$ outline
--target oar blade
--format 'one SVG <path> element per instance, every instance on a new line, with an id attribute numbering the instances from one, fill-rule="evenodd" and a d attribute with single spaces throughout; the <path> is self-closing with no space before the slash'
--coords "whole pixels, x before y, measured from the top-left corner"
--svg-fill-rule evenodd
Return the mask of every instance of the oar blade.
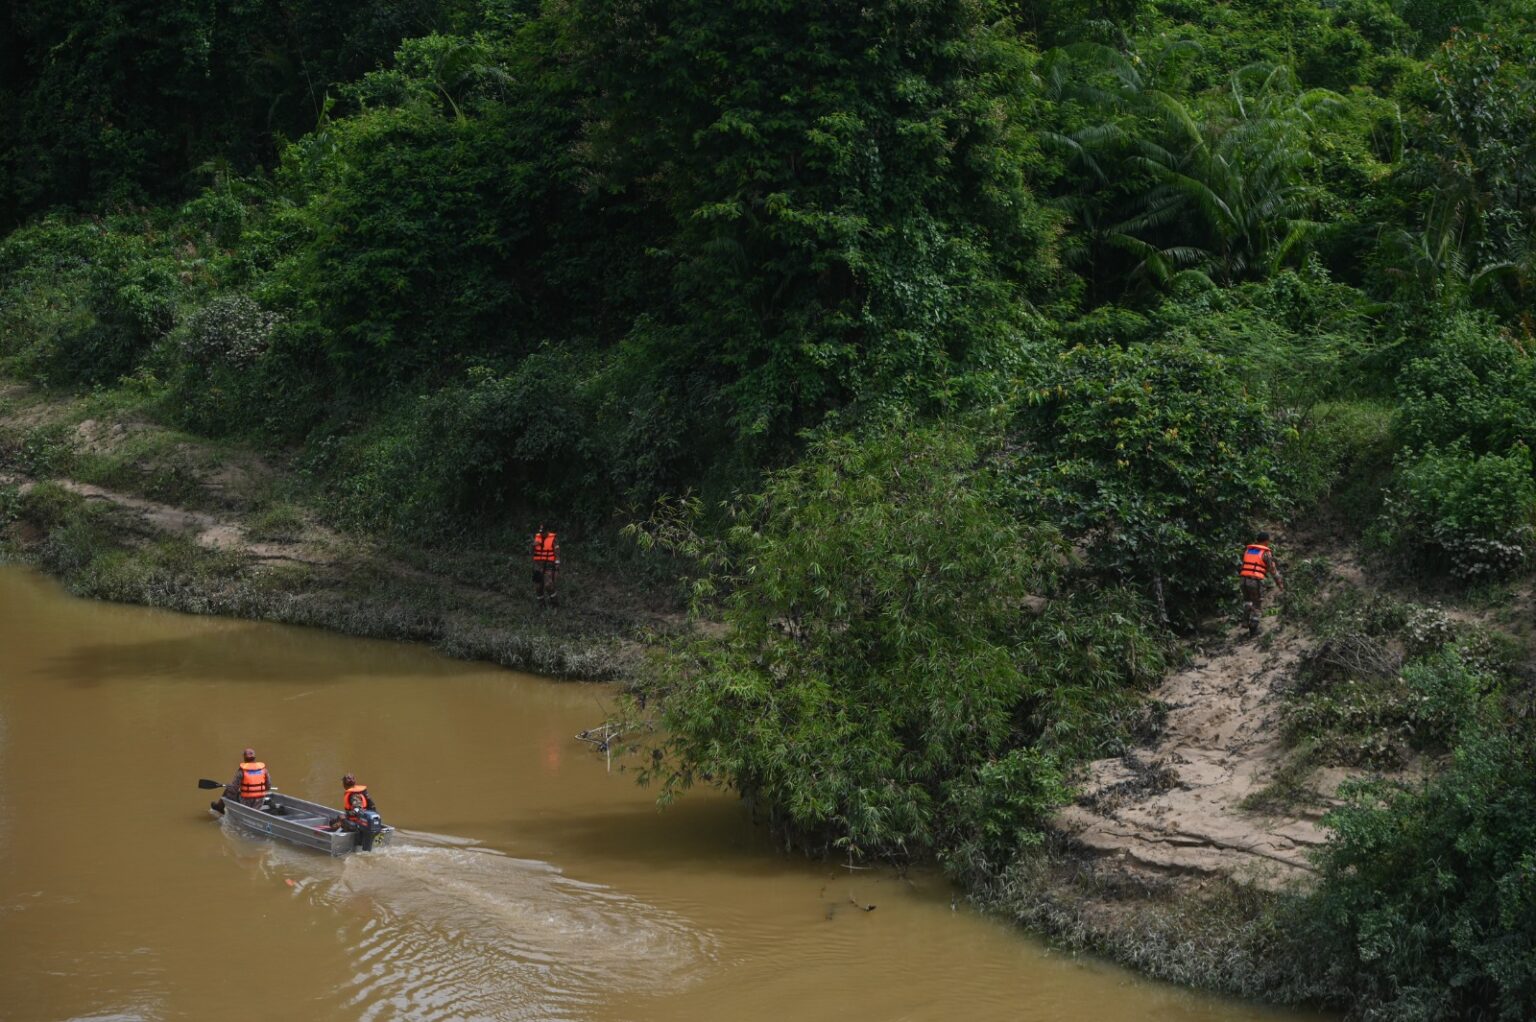
<path id="1" fill-rule="evenodd" d="M 209 790 L 226 787 L 224 782 L 217 781 L 204 778 L 198 780 L 198 788 L 205 790 Z"/>

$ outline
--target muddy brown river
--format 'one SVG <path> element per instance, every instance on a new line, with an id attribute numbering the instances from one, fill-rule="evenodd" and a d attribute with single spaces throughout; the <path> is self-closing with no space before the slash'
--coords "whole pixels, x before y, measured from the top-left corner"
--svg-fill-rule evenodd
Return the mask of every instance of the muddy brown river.
<path id="1" fill-rule="evenodd" d="M 1188 1022 L 1302 1019 L 1141 980 L 1115 967 L 1054 952 L 1011 927 L 952 904 L 953 890 L 937 875 L 849 871 L 781 855 L 729 796 L 697 791 L 666 811 L 572 736 L 602 719 L 612 691 L 447 660 L 421 648 L 256 623 L 184 616 L 72 599 L 37 573 L 0 566 L 0 1019 L 434 1020 L 1137 1020 Z M 243 745 L 254 745 L 282 791 L 334 803 L 343 772 L 356 771 L 400 833 L 390 849 L 339 860 L 241 835 L 213 818 L 197 778 L 228 779 Z"/>

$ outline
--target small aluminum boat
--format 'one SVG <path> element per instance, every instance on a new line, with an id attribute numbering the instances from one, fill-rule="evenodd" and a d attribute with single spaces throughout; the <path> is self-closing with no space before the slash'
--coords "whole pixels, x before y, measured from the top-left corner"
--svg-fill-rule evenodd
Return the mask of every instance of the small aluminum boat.
<path id="1" fill-rule="evenodd" d="M 361 834 L 351 831 L 326 829 L 328 824 L 340 814 L 339 810 L 274 791 L 268 795 L 263 808 L 258 809 L 248 806 L 233 798 L 224 798 L 224 816 L 243 830 L 280 839 L 338 857 L 361 849 Z M 372 848 L 376 849 L 389 843 L 394 831 L 393 827 L 384 824 L 381 832 L 373 836 Z"/>

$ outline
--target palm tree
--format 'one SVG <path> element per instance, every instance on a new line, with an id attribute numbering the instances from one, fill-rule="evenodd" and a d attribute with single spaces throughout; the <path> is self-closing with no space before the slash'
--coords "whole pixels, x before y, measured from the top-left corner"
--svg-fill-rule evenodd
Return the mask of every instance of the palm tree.
<path id="1" fill-rule="evenodd" d="M 1317 226 L 1307 218 L 1318 191 L 1307 183 L 1306 125 L 1318 112 L 1328 110 L 1340 99 L 1324 90 L 1301 93 L 1289 68 L 1253 66 L 1233 75 L 1225 101 L 1202 114 L 1164 92 L 1143 92 L 1141 107 L 1156 126 L 1156 135 L 1142 138 L 1131 164 L 1149 177 L 1153 186 L 1135 199 L 1135 210 L 1114 229 L 1117 243 L 1141 257 L 1140 270 L 1164 282 L 1180 271 L 1194 271 L 1228 285 L 1261 269 L 1271 269 Z"/>
<path id="2" fill-rule="evenodd" d="M 1271 268 L 1288 257 L 1316 226 L 1308 217 L 1318 193 L 1307 181 L 1307 135 L 1312 119 L 1335 112 L 1345 101 L 1326 90 L 1302 91 L 1289 68 L 1256 64 L 1233 75 L 1224 94 L 1198 107 L 1154 87 L 1161 53 L 1150 62 L 1107 48 L 1081 45 L 1056 52 L 1044 65 L 1046 96 L 1097 110 L 1101 120 L 1075 132 L 1049 135 L 1045 140 L 1065 156 L 1069 169 L 1088 178 L 1090 186 L 1058 200 L 1078 230 L 1067 251 L 1081 262 L 1099 263 L 1110 248 L 1131 254 L 1135 274 L 1163 284 L 1187 276 L 1228 284 Z"/>

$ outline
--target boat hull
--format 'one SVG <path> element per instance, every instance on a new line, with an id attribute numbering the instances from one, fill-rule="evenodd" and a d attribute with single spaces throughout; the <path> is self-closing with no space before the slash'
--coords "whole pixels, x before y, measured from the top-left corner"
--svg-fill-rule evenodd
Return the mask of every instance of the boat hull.
<path id="1" fill-rule="evenodd" d="M 225 818 L 245 832 L 274 838 L 333 856 L 341 856 L 359 850 L 359 835 L 354 832 L 326 829 L 330 821 L 340 815 L 340 810 L 273 791 L 267 798 L 265 808 L 259 809 L 248 806 L 235 799 L 224 799 Z M 377 849 L 390 843 L 395 828 L 386 825 L 381 833 L 373 837 L 373 848 Z"/>

